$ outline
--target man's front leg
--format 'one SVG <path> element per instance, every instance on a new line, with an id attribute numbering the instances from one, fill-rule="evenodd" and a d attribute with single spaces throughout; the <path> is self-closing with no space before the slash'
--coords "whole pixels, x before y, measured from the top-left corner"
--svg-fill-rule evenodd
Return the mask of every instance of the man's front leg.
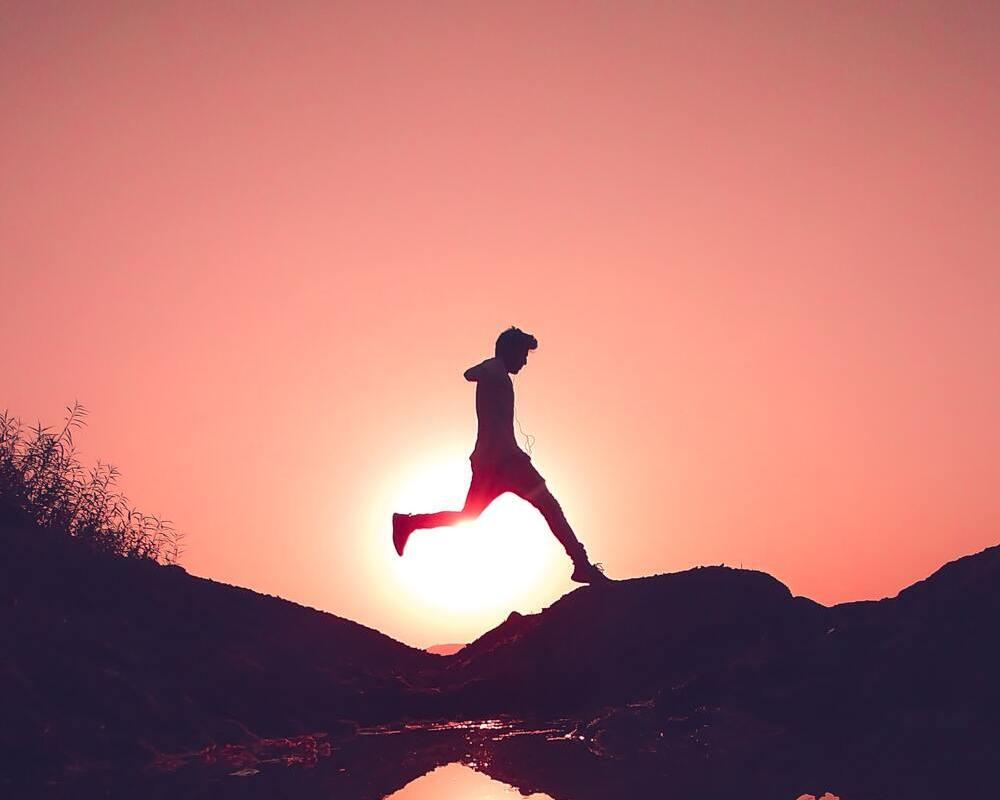
<path id="1" fill-rule="evenodd" d="M 559 503 L 547 488 L 529 497 L 529 501 L 539 509 L 557 540 L 561 543 L 575 567 L 570 579 L 576 582 L 590 584 L 610 581 L 601 568 L 591 563 L 584 547 L 577 537 L 566 519 Z"/>
<path id="2" fill-rule="evenodd" d="M 541 513 L 553 533 L 575 565 L 589 563 L 585 549 L 570 526 L 558 502 L 546 487 L 540 491 L 527 498 Z"/>

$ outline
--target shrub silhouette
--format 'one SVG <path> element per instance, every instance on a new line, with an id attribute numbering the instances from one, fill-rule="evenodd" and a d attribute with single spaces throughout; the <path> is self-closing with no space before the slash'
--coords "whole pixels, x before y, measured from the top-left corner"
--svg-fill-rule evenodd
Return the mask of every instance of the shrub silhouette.
<path id="1" fill-rule="evenodd" d="M 138 511 L 118 488 L 119 471 L 112 465 L 99 462 L 88 470 L 78 461 L 73 436 L 84 425 L 88 410 L 76 401 L 67 411 L 63 426 L 57 433 L 39 423 L 34 427 L 26 427 L 6 409 L 0 415 L 0 522 L 22 522 L 63 533 L 80 541 L 95 551 L 122 557 L 148 559 L 167 564 L 176 563 L 181 551 L 182 535 L 173 529 L 170 521 Z"/>

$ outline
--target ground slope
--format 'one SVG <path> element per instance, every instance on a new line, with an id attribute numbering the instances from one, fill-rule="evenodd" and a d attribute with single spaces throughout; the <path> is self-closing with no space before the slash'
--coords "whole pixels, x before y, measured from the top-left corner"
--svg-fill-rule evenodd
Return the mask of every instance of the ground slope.
<path id="1" fill-rule="evenodd" d="M 542 713 L 579 717 L 582 733 L 610 755 L 632 758 L 645 752 L 658 770 L 684 772 L 708 758 L 704 781 L 719 768 L 746 767 L 789 778 L 790 785 L 816 779 L 864 794 L 874 789 L 888 796 L 953 796 L 962 789 L 976 790 L 988 776 L 1000 774 L 1000 755 L 995 746 L 1000 704 L 1000 546 L 954 561 L 893 598 L 827 607 L 794 596 L 766 573 L 711 567 L 578 589 L 536 616 L 515 616 L 447 660 L 454 701 L 464 713 Z"/>
<path id="2" fill-rule="evenodd" d="M 366 721 L 395 718 L 411 691 L 406 676 L 415 675 L 438 658 L 402 644 L 362 625 L 270 596 L 188 575 L 180 568 L 92 555 L 72 540 L 45 531 L 0 529 L 0 674 L 0 750 L 22 768 L 31 765 L 41 771 L 74 762 L 113 761 L 148 758 L 153 751 L 175 751 L 216 741 L 240 741 L 252 735 L 284 735 L 332 728 L 338 718 Z"/>
<path id="3" fill-rule="evenodd" d="M 900 796 L 902 775 L 927 796 L 945 796 L 978 782 L 996 766 L 995 736 L 1000 710 L 1000 546 L 955 561 L 891 599 L 825 607 L 798 596 L 767 573 L 711 566 L 575 590 L 535 616 L 515 615 L 450 657 L 415 650 L 361 625 L 276 598 L 186 575 L 180 568 L 95 557 L 71 540 L 39 531 L 0 529 L 0 751 L 20 773 L 54 774 L 76 763 L 121 765 L 206 744 L 319 731 L 349 731 L 351 722 L 475 716 L 570 717 L 579 720 L 580 732 L 600 754 L 643 760 L 644 775 L 685 774 L 702 783 L 730 768 L 757 771 L 762 781 L 785 775 L 791 787 L 818 784 Z M 543 760 L 528 752 L 517 767 L 522 771 Z"/>

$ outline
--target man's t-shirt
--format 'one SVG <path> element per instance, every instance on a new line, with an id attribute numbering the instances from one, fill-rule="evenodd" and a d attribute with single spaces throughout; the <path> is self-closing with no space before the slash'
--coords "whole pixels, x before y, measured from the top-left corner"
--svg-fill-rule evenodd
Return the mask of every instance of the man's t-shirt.
<path id="1" fill-rule="evenodd" d="M 475 447 L 470 457 L 473 468 L 497 466 L 512 457 L 527 458 L 526 454 L 518 447 L 514 434 L 514 394 L 512 381 L 503 363 L 497 358 L 491 358 L 465 372 L 466 379 L 477 383 L 476 394 L 476 408 L 478 420 L 478 433 Z"/>

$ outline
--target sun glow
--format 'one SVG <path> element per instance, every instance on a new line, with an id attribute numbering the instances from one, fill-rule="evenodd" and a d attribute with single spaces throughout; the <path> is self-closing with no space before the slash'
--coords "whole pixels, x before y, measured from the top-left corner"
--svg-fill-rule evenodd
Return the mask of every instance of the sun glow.
<path id="1" fill-rule="evenodd" d="M 401 559 L 392 554 L 392 570 L 397 586 L 403 587 L 409 600 L 427 611 L 485 621 L 531 605 L 548 598 L 553 588 L 569 574 L 568 561 L 538 511 L 517 496 L 506 494 L 494 501 L 478 519 L 454 526 L 414 532 Z M 461 509 L 471 475 L 467 461 L 426 464 L 402 481 L 392 509 L 408 513 Z M 391 544 L 386 536 L 385 547 L 391 549 Z"/>

